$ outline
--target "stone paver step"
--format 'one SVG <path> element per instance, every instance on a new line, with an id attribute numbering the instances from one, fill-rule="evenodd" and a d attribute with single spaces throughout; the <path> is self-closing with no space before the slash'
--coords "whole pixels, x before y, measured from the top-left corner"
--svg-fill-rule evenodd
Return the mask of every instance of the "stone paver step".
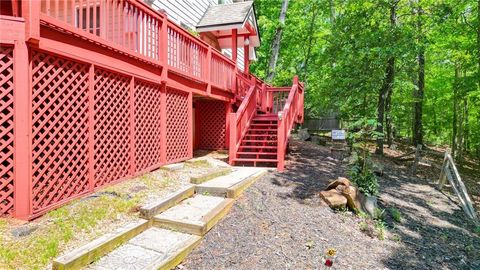
<path id="1" fill-rule="evenodd" d="M 236 198 L 257 179 L 265 173 L 268 172 L 263 168 L 247 167 L 243 168 L 237 167 L 232 172 L 228 174 L 203 183 L 196 186 L 196 192 L 199 194 L 203 194 L 207 193 L 212 195 L 223 196 L 230 198 Z"/>
<path id="2" fill-rule="evenodd" d="M 131 239 L 125 244 L 119 247 L 86 268 L 90 270 L 125 269 L 123 270 L 146 269 L 170 269 L 183 260 L 188 253 L 200 243 L 201 237 L 199 236 L 153 227 L 143 232 Z"/>
<path id="3" fill-rule="evenodd" d="M 194 195 L 196 196 L 186 199 L 177 205 L 154 217 L 154 225 L 156 226 L 186 233 L 190 233 L 203 236 L 205 234 L 226 214 L 233 204 L 234 200 L 227 198 L 199 195 Z"/>

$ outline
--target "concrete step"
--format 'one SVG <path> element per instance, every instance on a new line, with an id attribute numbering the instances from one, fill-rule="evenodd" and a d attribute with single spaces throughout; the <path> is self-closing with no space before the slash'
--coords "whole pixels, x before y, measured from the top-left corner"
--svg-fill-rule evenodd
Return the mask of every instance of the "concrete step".
<path id="1" fill-rule="evenodd" d="M 119 247 L 86 268 L 90 270 L 125 269 L 125 270 L 136 269 L 171 269 L 183 260 L 201 241 L 201 237 L 196 235 L 187 234 L 179 232 L 152 227 L 143 232 L 131 239 L 125 244 Z"/>
<path id="2" fill-rule="evenodd" d="M 224 176 L 218 177 L 212 180 L 203 183 L 196 186 L 196 193 L 201 194 L 207 193 L 212 195 L 223 196 L 230 198 L 234 198 L 238 197 L 241 193 L 253 183 L 261 176 L 268 171 L 262 168 L 257 168 L 249 167 L 243 168 L 237 167 L 239 168 L 234 168 L 232 172 Z"/>
<path id="3" fill-rule="evenodd" d="M 149 220 L 158 214 L 168 209 L 177 204 L 185 199 L 190 197 L 194 195 L 195 189 L 195 185 L 189 185 L 182 188 L 172 193 L 168 196 L 156 201 L 150 203 L 150 204 L 142 206 L 140 209 L 140 217 Z"/>
<path id="4" fill-rule="evenodd" d="M 234 199 L 201 195 L 198 194 L 193 197 L 186 199 L 177 205 L 154 217 L 153 220 L 154 226 L 170 229 L 181 232 L 194 234 L 202 236 L 206 234 L 223 216 L 227 214 L 234 202 Z"/>
<path id="5" fill-rule="evenodd" d="M 148 229 L 150 222 L 145 220 L 139 220 L 118 229 L 114 232 L 106 234 L 85 245 L 71 251 L 53 260 L 52 269 L 56 270 L 79 269 L 88 265 L 97 259 L 103 256 L 134 237 Z"/>

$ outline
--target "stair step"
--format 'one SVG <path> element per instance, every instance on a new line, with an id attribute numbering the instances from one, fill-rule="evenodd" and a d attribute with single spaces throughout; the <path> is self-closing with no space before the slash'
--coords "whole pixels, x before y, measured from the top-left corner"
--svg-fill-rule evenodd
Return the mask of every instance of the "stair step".
<path id="1" fill-rule="evenodd" d="M 248 168 L 237 168 L 231 173 L 227 175 L 220 177 L 214 179 L 203 183 L 196 186 L 196 192 L 199 194 L 207 193 L 212 194 L 218 196 L 225 196 L 228 198 L 236 198 L 249 186 L 267 171 L 263 169 L 247 167 Z"/>
<path id="2" fill-rule="evenodd" d="M 265 127 L 273 127 L 277 128 L 279 126 L 276 124 L 265 124 L 253 123 L 249 126 L 254 127 L 252 126 Z"/>
<path id="3" fill-rule="evenodd" d="M 277 154 L 277 152 L 237 152 L 238 155 L 261 155 L 276 156 Z"/>
<path id="4" fill-rule="evenodd" d="M 234 159 L 233 160 L 233 161 L 238 162 L 278 162 L 278 160 L 276 159 L 263 159 L 247 158 L 236 158 Z"/>
<path id="5" fill-rule="evenodd" d="M 95 261 L 95 259 L 103 256 L 114 250 L 118 246 L 128 241 L 149 228 L 149 222 L 145 220 L 140 220 L 132 223 L 128 224 L 123 227 L 118 229 L 114 232 L 108 233 L 90 242 L 67 253 L 53 260 L 52 269 L 78 269 L 86 266 Z"/>
<path id="6" fill-rule="evenodd" d="M 247 139 L 243 139 L 242 142 L 243 143 L 249 142 L 254 143 L 277 143 L 277 140 L 276 139 L 272 140 L 255 140 Z"/>
<path id="7" fill-rule="evenodd" d="M 248 129 L 248 132 L 275 132 L 276 134 L 277 130 L 278 129 L 255 129 L 252 128 Z"/>
<path id="8" fill-rule="evenodd" d="M 277 137 L 277 134 L 245 134 L 245 136 L 252 137 Z"/>
<path id="9" fill-rule="evenodd" d="M 229 198 L 216 197 L 200 195 L 195 195 L 194 197 L 184 200 L 179 204 L 154 217 L 154 225 L 160 227 L 182 232 L 203 236 L 226 214 L 233 204 L 234 200 Z"/>
<path id="10" fill-rule="evenodd" d="M 251 145 L 242 145 L 238 148 L 243 149 L 241 148 L 246 149 L 277 149 L 277 146 L 267 146 Z"/>
<path id="11" fill-rule="evenodd" d="M 200 242 L 202 238 L 199 236 L 153 227 L 146 230 L 130 240 L 126 243 L 100 259 L 85 269 L 169 269 L 176 266 L 178 262 L 184 259 L 192 249 L 194 249 Z"/>

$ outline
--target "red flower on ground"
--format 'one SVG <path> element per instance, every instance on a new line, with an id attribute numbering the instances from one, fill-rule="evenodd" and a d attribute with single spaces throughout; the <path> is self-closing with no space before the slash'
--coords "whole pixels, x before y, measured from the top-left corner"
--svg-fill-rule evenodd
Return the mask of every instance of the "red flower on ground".
<path id="1" fill-rule="evenodd" d="M 329 259 L 326 259 L 325 264 L 326 266 L 331 267 L 333 265 L 333 261 Z"/>

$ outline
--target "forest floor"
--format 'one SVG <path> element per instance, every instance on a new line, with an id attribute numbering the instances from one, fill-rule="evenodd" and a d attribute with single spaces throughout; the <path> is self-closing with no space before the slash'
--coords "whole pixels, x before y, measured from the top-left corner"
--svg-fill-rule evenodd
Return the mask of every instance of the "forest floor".
<path id="1" fill-rule="evenodd" d="M 342 157 L 331 155 L 329 148 L 315 145 L 309 142 L 292 141 L 285 173 L 271 172 L 260 179 L 240 197 L 229 214 L 208 233 L 200 245 L 177 269 L 318 269 L 322 267 L 326 251 L 330 248 L 336 249 L 337 253 L 334 263 L 335 269 L 480 269 L 480 240 L 478 228 L 466 218 L 455 197 L 449 193 L 436 191 L 434 183 L 438 177 L 431 168 L 420 166 L 417 176 L 410 175 L 408 166 L 394 162 L 392 157 L 398 154 L 387 151 L 386 157 L 373 159 L 383 166 L 384 174 L 379 179 L 380 187 L 379 206 L 385 210 L 383 220 L 377 221 L 345 211 L 333 211 L 317 196 L 331 180 L 346 175 L 347 163 Z M 476 190 L 474 196 L 480 195 Z"/>

